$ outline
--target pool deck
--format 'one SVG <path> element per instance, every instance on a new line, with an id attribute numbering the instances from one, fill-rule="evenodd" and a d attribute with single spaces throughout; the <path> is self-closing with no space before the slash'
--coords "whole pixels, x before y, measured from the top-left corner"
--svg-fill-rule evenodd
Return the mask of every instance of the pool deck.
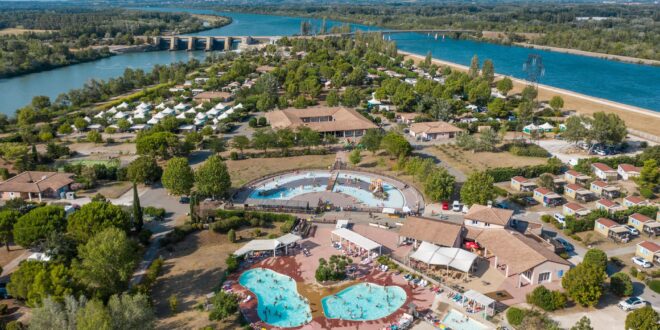
<path id="1" fill-rule="evenodd" d="M 233 197 L 234 202 L 238 204 L 243 204 L 254 190 L 260 188 L 269 183 L 276 181 L 282 181 L 281 187 L 293 189 L 303 186 L 318 185 L 326 185 L 331 174 L 335 172 L 317 170 L 309 170 L 305 171 L 295 171 L 272 177 L 268 177 L 262 180 L 254 182 L 240 189 Z M 380 179 L 385 183 L 391 185 L 400 191 L 404 199 L 404 205 L 414 211 L 422 212 L 425 206 L 423 195 L 413 187 L 409 186 L 397 179 L 369 172 L 346 170 L 340 170 L 339 173 L 343 175 L 353 175 L 363 177 L 368 177 L 374 179 Z M 354 197 L 341 193 L 329 191 L 315 192 L 303 194 L 290 198 L 291 200 L 306 201 L 310 202 L 310 205 L 315 205 L 319 200 L 332 202 L 333 205 L 344 208 L 361 207 L 380 207 L 366 205 Z M 368 191 L 369 186 L 369 182 L 351 182 L 347 178 L 339 177 L 337 184 L 353 186 Z M 318 174 L 314 177 L 305 177 L 306 173 L 313 173 Z"/>
<path id="2" fill-rule="evenodd" d="M 327 259 L 332 255 L 341 253 L 330 245 L 330 232 L 334 229 L 334 225 L 319 225 L 314 235 L 300 242 L 301 246 L 306 247 L 312 255 L 307 257 L 300 253 L 289 256 L 267 258 L 251 265 L 241 271 L 258 267 L 267 268 L 293 278 L 297 283 L 299 292 L 309 300 L 313 316 L 312 322 L 295 329 L 381 329 L 386 325 L 398 321 L 402 314 L 408 311 L 407 307 L 412 301 L 417 307 L 418 311 L 422 312 L 430 309 L 436 296 L 427 288 L 414 288 L 405 281 L 401 275 L 396 275 L 392 272 L 383 272 L 371 267 L 358 264 L 358 272 L 363 276 L 353 281 L 346 281 L 332 287 L 324 287 L 317 284 L 314 275 L 320 257 Z M 404 289 L 407 295 L 407 300 L 397 311 L 387 317 L 372 321 L 355 321 L 333 320 L 325 318 L 322 313 L 321 298 L 340 291 L 353 284 L 367 282 L 385 286 L 396 285 Z M 353 230 L 380 243 L 388 250 L 397 255 L 405 255 L 410 246 L 396 247 L 396 241 L 398 235 L 394 232 L 382 229 L 360 225 L 355 225 Z M 276 329 L 260 320 L 257 314 L 257 301 L 252 293 L 236 283 L 240 273 L 231 275 L 229 279 L 234 281 L 232 289 L 236 292 L 252 295 L 253 299 L 248 302 L 241 303 L 240 307 L 243 313 L 249 321 L 265 328 Z"/>

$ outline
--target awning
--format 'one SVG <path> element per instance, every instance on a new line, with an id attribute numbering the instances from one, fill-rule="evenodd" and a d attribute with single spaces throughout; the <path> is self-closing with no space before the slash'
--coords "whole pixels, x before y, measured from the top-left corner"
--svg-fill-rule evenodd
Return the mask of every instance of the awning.
<path id="1" fill-rule="evenodd" d="M 269 251 L 274 250 L 279 247 L 281 243 L 274 239 L 270 239 L 266 240 L 253 240 L 249 242 L 234 252 L 234 255 L 241 256 L 254 251 Z"/>
<path id="2" fill-rule="evenodd" d="M 364 249 L 370 251 L 382 246 L 376 242 L 369 239 L 359 234 L 345 228 L 340 228 L 332 231 L 332 234 L 341 237 L 341 238 L 349 241 L 354 244 L 359 246 Z"/>
<path id="3" fill-rule="evenodd" d="M 302 239 L 302 237 L 301 236 L 290 233 L 288 233 L 276 239 L 278 241 L 282 244 L 287 245 L 294 243 Z"/>
<path id="4" fill-rule="evenodd" d="M 341 220 L 337 220 L 336 225 L 336 229 L 343 228 L 347 228 L 349 223 L 349 220 L 343 220 L 339 219 Z"/>
<path id="5" fill-rule="evenodd" d="M 462 295 L 467 299 L 474 301 L 481 305 L 485 306 L 489 306 L 495 302 L 495 300 L 481 293 L 474 290 L 469 290 Z"/>
<path id="6" fill-rule="evenodd" d="M 395 214 L 396 212 L 397 211 L 393 208 L 383 208 L 382 211 L 383 214 Z"/>
<path id="7" fill-rule="evenodd" d="M 450 248 L 440 247 L 434 244 L 426 242 L 422 242 L 418 249 L 409 257 L 418 260 L 430 265 L 442 265 L 454 268 L 464 272 L 468 272 L 472 266 L 477 257 L 477 255 L 468 251 L 458 248 Z"/>

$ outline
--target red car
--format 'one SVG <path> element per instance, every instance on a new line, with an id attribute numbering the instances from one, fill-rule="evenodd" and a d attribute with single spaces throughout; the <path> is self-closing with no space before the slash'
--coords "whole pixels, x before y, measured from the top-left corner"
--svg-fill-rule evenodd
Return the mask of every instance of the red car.
<path id="1" fill-rule="evenodd" d="M 480 247 L 479 244 L 475 242 L 465 242 L 464 247 L 469 250 L 474 249 L 476 250 L 481 248 Z"/>
<path id="2" fill-rule="evenodd" d="M 450 208 L 450 206 L 448 201 L 442 201 L 442 210 L 449 210 Z"/>

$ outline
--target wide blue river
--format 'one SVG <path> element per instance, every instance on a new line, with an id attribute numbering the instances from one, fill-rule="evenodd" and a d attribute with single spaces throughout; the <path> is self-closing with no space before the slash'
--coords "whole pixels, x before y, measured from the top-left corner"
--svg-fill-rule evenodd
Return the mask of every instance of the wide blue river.
<path id="1" fill-rule="evenodd" d="M 539 83 L 656 111 L 660 111 L 660 67 L 627 63 L 577 55 L 465 40 L 434 38 L 425 34 L 410 33 L 406 34 L 394 34 L 392 38 L 401 50 L 423 55 L 430 51 L 435 58 L 469 66 L 472 55 L 477 54 L 481 60 L 492 59 L 497 72 L 520 78 L 527 78 L 522 66 L 530 53 L 542 54 L 545 72 Z M 205 52 L 163 52 L 154 52 L 126 54 L 95 61 L 13 78 L 0 80 L 0 113 L 13 114 L 16 109 L 29 103 L 33 96 L 46 95 L 52 98 L 73 88 L 78 88 L 91 79 L 105 79 L 121 75 L 125 68 L 139 68 L 147 70 L 155 65 L 187 60 L 194 57 L 204 58 Z M 233 23 L 224 27 L 201 32 L 195 35 L 258 36 L 292 35 L 300 32 L 300 23 L 304 20 L 310 20 L 316 29 L 322 21 L 315 19 L 223 12 L 217 13 L 233 17 Z M 185 11 L 201 13 L 211 13 L 204 10 L 174 9 L 157 8 L 164 11 Z M 376 30 L 379 28 L 356 25 L 352 27 L 367 30 Z M 328 28 L 343 23 L 328 21 Z"/>

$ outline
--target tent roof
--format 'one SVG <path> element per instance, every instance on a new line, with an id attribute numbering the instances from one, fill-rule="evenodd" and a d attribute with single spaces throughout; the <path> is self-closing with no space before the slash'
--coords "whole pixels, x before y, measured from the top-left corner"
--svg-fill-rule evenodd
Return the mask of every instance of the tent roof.
<path id="1" fill-rule="evenodd" d="M 439 265 L 446 265 L 459 270 L 466 272 L 470 269 L 477 257 L 477 255 L 462 249 L 456 248 L 450 248 L 440 247 L 434 244 L 426 242 L 422 242 L 417 250 L 410 257 L 414 259 L 419 260 L 428 264 Z"/>
<path id="2" fill-rule="evenodd" d="M 539 128 L 548 129 L 552 129 L 555 127 L 550 124 L 546 122 L 546 123 L 543 124 L 539 126 Z"/>
<path id="3" fill-rule="evenodd" d="M 286 245 L 297 242 L 298 241 L 302 239 L 302 237 L 301 236 L 290 233 L 288 233 L 276 239 L 278 241 L 282 244 Z"/>
<path id="4" fill-rule="evenodd" d="M 484 306 L 488 306 L 494 303 L 496 301 L 495 300 L 481 293 L 474 290 L 469 290 L 463 294 L 465 298 L 475 301 L 480 304 Z"/>
<path id="5" fill-rule="evenodd" d="M 359 234 L 345 228 L 340 228 L 332 231 L 332 234 L 336 235 L 353 243 L 369 251 L 378 248 L 382 246 L 376 242 L 369 239 Z"/>
<path id="6" fill-rule="evenodd" d="M 234 255 L 241 256 L 253 251 L 262 251 L 273 250 L 277 248 L 281 243 L 274 239 L 270 239 L 266 240 L 253 240 L 249 242 L 234 252 Z"/>

